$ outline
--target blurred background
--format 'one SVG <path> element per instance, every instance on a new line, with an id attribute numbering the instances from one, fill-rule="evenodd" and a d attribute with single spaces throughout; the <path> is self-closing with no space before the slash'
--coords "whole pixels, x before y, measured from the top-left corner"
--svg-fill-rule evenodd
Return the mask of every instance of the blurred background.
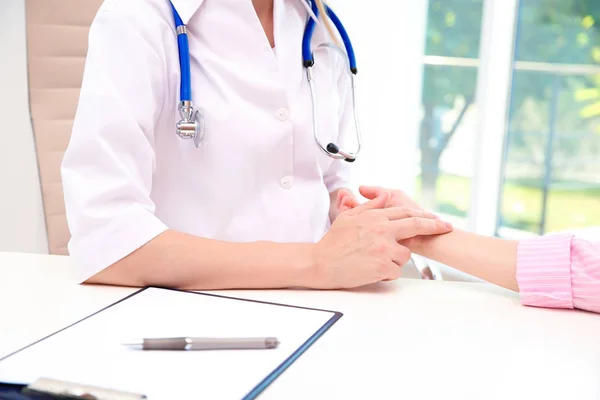
<path id="1" fill-rule="evenodd" d="M 329 1 L 347 27 L 357 52 L 360 114 L 365 145 L 362 159 L 354 164 L 356 184 L 377 184 L 402 189 L 464 229 L 512 239 L 570 230 L 600 241 L 600 32 L 600 0 L 333 0 Z M 28 28 L 33 22 L 54 33 L 62 23 L 62 34 L 48 37 L 49 48 L 59 40 L 58 52 L 49 59 L 79 65 L 81 73 L 85 57 L 59 52 L 70 39 L 86 41 L 90 21 L 102 0 L 0 0 L 0 205 L 0 251 L 52 252 L 48 227 L 65 216 L 43 209 L 46 197 L 61 190 L 59 184 L 39 184 L 46 168 L 40 160 L 40 137 L 52 144 L 52 131 L 40 132 L 39 124 L 32 123 L 32 63 L 37 59 L 28 46 Z M 52 68 L 37 66 L 35 74 L 45 74 L 45 83 L 60 92 L 79 88 L 52 86 Z M 54 175 L 67 142 L 60 142 L 52 150 L 51 161 Z M 77 102 L 72 102 L 61 117 L 64 123 L 71 123 Z M 79 8 L 89 9 L 80 17 Z"/>
<path id="2" fill-rule="evenodd" d="M 521 0 L 516 3 L 514 15 L 491 29 L 489 24 L 496 25 L 485 13 L 487 2 L 483 0 L 439 0 L 429 2 L 423 67 L 422 118 L 419 136 L 419 173 L 415 183 L 419 200 L 440 211 L 467 221 L 474 201 L 496 202 L 492 234 L 510 237 L 600 226 L 600 2 L 596 0 Z M 476 159 L 478 128 L 487 124 L 478 123 L 478 114 L 496 112 L 504 113 L 503 126 L 496 131 L 503 136 L 503 146 L 492 150 L 502 155 L 495 160 Z M 479 102 L 478 91 L 492 84 L 489 80 L 504 79 L 507 97 L 492 98 L 480 96 L 485 101 Z M 509 57 L 491 56 L 486 60 L 481 57 L 483 43 L 490 45 L 485 51 L 494 51 L 493 34 L 504 35 L 499 41 L 511 47 Z M 488 196 L 473 196 L 474 184 L 489 178 L 498 186 Z M 509 78 L 481 75 L 486 62 L 499 62 Z M 499 161 L 497 176 L 476 176 L 479 169 L 487 170 L 485 163 Z M 512 2 L 508 1 L 505 7 L 512 7 Z"/>

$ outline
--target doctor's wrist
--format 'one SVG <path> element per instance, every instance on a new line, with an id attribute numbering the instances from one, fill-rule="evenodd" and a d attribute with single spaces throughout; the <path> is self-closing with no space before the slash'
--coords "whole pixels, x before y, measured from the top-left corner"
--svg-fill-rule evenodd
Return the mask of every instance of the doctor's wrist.
<path id="1" fill-rule="evenodd" d="M 290 261 L 291 271 L 287 272 L 291 275 L 288 275 L 289 280 L 294 287 L 313 289 L 318 286 L 318 281 L 317 264 L 315 256 L 315 249 L 316 245 L 312 243 L 301 243 L 292 245 L 294 247 L 293 251 L 288 252 L 287 256 Z"/>
<path id="2" fill-rule="evenodd" d="M 329 289 L 327 272 L 328 268 L 327 261 L 323 259 L 321 246 L 317 243 L 311 243 L 304 248 L 304 252 L 299 261 L 299 286 L 309 289 Z"/>

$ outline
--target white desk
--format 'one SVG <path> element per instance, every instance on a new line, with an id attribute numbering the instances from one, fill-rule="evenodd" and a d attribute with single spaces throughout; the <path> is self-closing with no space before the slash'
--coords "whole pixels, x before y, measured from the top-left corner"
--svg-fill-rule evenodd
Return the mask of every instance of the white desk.
<path id="1" fill-rule="evenodd" d="M 486 284 L 426 281 L 404 279 L 353 291 L 227 291 L 228 295 L 335 310 L 345 313 L 341 320 L 264 392 L 260 399 L 486 399 L 558 399 L 597 400 L 600 396 L 600 315 L 582 312 L 537 309 L 520 306 L 516 294 Z M 0 253 L 0 357 L 51 333 L 133 292 L 136 289 L 77 285 L 72 278 L 73 265 L 68 257 Z"/>

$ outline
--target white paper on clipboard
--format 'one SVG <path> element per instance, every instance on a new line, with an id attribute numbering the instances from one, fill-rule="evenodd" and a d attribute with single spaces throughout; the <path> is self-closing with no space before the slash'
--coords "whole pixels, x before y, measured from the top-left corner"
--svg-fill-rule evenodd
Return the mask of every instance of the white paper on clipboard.
<path id="1" fill-rule="evenodd" d="M 167 289 L 147 288 L 71 326 L 0 361 L 0 382 L 28 384 L 41 377 L 94 386 L 146 394 L 150 400 L 188 398 L 209 399 L 242 399 L 317 333 L 335 322 L 341 315 L 336 312 L 277 305 Z M 268 350 L 184 351 L 141 351 L 122 346 L 123 341 L 147 337 L 178 337 L 182 336 L 215 337 L 277 337 L 280 341 L 279 348 Z"/>

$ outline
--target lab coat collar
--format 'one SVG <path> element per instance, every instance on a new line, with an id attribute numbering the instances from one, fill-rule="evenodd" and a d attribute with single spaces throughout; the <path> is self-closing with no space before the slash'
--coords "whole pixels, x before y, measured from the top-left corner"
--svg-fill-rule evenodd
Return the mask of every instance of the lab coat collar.
<path id="1" fill-rule="evenodd" d="M 203 2 L 203 0 L 171 0 L 172 4 L 174 5 L 182 20 L 184 24 L 187 24 L 191 18 L 196 12 L 199 8 Z"/>

